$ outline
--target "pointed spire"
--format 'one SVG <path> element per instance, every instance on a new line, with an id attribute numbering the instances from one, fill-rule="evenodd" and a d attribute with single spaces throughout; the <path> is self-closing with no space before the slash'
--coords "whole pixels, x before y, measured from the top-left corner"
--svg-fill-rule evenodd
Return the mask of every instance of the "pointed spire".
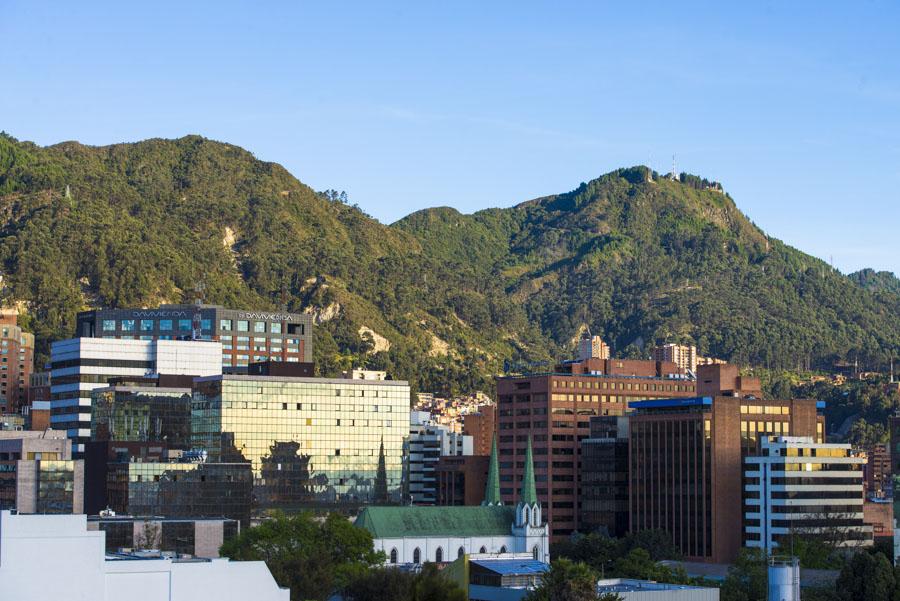
<path id="1" fill-rule="evenodd" d="M 388 501 L 388 495 L 385 456 L 384 452 L 383 435 L 382 437 L 379 452 L 377 468 L 374 484 L 374 502 L 377 504 L 386 504 Z"/>
<path id="2" fill-rule="evenodd" d="M 525 461 L 525 471 L 522 482 L 520 502 L 530 506 L 538 503 L 536 491 L 533 461 L 532 444 L 531 435 L 529 435 L 527 445 Z"/>
<path id="3" fill-rule="evenodd" d="M 492 448 L 490 459 L 489 469 L 484 498 L 482 505 L 488 506 L 503 505 L 500 493 L 499 466 L 498 458 L 497 440 L 495 435 L 493 439 Z"/>

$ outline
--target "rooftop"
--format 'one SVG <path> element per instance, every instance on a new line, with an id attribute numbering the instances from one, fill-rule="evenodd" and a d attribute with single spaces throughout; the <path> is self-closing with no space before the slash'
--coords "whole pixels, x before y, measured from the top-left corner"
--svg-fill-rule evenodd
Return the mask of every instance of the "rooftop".
<path id="1" fill-rule="evenodd" d="M 511 506 L 370 506 L 363 509 L 355 521 L 355 525 L 367 529 L 374 538 L 421 538 L 431 536 L 452 536 L 456 537 L 477 536 L 505 536 L 510 534 L 515 517 L 515 508 Z"/>
<path id="2" fill-rule="evenodd" d="M 621 593 L 645 591 L 690 590 L 703 590 L 707 587 L 702 587 L 686 585 L 662 583 L 651 581 L 632 579 L 607 579 L 598 581 L 597 586 L 599 594 L 610 593 Z"/>
<path id="3" fill-rule="evenodd" d="M 549 565 L 540 561 L 532 559 L 524 559 L 490 558 L 488 559 L 471 559 L 469 563 L 477 565 L 485 569 L 500 575 L 516 575 L 543 574 L 549 570 Z"/>

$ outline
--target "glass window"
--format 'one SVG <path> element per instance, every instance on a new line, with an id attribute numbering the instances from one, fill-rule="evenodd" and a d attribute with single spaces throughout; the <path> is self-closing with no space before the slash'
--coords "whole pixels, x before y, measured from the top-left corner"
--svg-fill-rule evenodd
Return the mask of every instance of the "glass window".
<path id="1" fill-rule="evenodd" d="M 270 326 L 270 332 L 274 334 L 281 334 L 282 332 L 282 324 L 280 323 L 271 323 Z"/>
<path id="2" fill-rule="evenodd" d="M 178 331 L 185 332 L 190 332 L 192 328 L 192 323 L 190 319 L 178 319 Z"/>
<path id="3" fill-rule="evenodd" d="M 161 319 L 159 322 L 159 331 L 171 331 L 173 326 L 173 321 L 170 319 Z"/>
<path id="4" fill-rule="evenodd" d="M 116 327 L 116 321 L 113 319 L 104 319 L 102 322 L 102 331 L 115 331 Z"/>
<path id="5" fill-rule="evenodd" d="M 261 321 L 257 321 L 255 322 L 254 323 L 254 332 L 263 333 L 266 331 L 266 323 Z"/>
<path id="6" fill-rule="evenodd" d="M 140 320 L 140 330 L 143 332 L 149 332 L 153 331 L 154 327 L 154 320 Z"/>
<path id="7" fill-rule="evenodd" d="M 212 328 L 212 320 L 210 319 L 201 319 L 201 330 L 209 332 Z"/>
<path id="8" fill-rule="evenodd" d="M 224 319 L 220 320 L 220 330 L 225 331 L 231 331 L 232 329 L 232 320 L 228 319 Z"/>
<path id="9" fill-rule="evenodd" d="M 245 332 L 249 331 L 249 322 L 245 320 L 239 320 L 237 323 L 237 330 L 241 332 Z"/>
<path id="10" fill-rule="evenodd" d="M 123 319 L 121 322 L 121 331 L 134 331 L 135 327 L 135 320 L 131 319 Z"/>

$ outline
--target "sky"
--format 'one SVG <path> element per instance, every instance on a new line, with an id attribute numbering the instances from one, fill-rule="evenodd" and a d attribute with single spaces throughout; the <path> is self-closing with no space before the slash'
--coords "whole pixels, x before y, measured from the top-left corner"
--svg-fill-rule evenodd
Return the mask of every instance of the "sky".
<path id="1" fill-rule="evenodd" d="M 567 191 L 616 168 L 646 163 L 662 173 L 670 171 L 674 154 L 678 169 L 722 182 L 739 207 L 770 235 L 824 259 L 846 273 L 864 267 L 900 272 L 900 34 L 900 4 L 890 1 L 701 3 L 687 2 L 339 2 L 45 2 L 0 0 L 0 130 L 45 146 L 70 139 L 94 145 L 197 134 L 245 147 L 260 159 L 279 162 L 312 188 L 345 190 L 353 202 L 386 224 L 425 207 L 447 205 L 467 213 Z"/>

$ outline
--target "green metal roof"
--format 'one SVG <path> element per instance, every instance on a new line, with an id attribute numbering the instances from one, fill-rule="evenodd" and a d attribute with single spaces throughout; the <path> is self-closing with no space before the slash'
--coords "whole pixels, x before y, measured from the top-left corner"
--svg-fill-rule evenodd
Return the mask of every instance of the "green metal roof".
<path id="1" fill-rule="evenodd" d="M 536 491 L 532 449 L 531 436 L 529 435 L 527 443 L 525 462 L 525 471 L 522 482 L 520 497 L 521 502 L 528 505 L 533 505 L 538 503 Z"/>
<path id="2" fill-rule="evenodd" d="M 510 506 L 398 506 L 387 507 L 371 506 L 363 509 L 355 521 L 355 525 L 367 529 L 374 538 L 391 538 L 437 536 L 463 537 L 468 536 L 496 536 L 509 535 L 515 518 L 515 509 Z"/>
<path id="3" fill-rule="evenodd" d="M 484 499 L 481 505 L 502 505 L 503 503 L 501 498 L 500 489 L 497 442 L 496 436 L 493 437 L 492 449 L 490 459 L 489 468 Z"/>

